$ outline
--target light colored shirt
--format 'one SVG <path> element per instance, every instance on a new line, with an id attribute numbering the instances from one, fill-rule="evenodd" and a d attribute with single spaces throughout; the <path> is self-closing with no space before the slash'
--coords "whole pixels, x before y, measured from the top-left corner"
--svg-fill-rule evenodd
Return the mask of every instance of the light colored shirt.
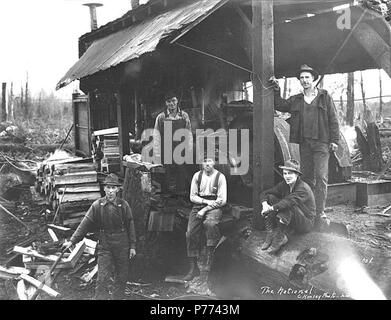
<path id="1" fill-rule="evenodd" d="M 176 120 L 185 119 L 185 129 L 189 129 L 189 137 L 188 135 L 189 143 L 189 147 L 192 153 L 193 137 L 191 131 L 191 123 L 189 115 L 184 111 L 183 111 L 178 108 L 176 113 L 169 113 L 167 108 L 167 118 L 165 112 L 161 112 L 156 118 L 154 127 L 153 138 L 153 144 L 154 152 L 155 156 L 160 157 L 161 155 L 161 142 L 162 136 L 161 138 L 162 133 L 159 129 L 163 127 L 163 122 L 165 119 Z M 174 135 L 174 131 L 172 134 Z"/>
<path id="2" fill-rule="evenodd" d="M 214 170 L 212 174 L 208 176 L 204 171 L 201 181 L 199 191 L 198 188 L 198 176 L 200 172 L 195 173 L 192 179 L 190 191 L 190 201 L 196 204 L 202 204 L 204 199 L 200 196 L 210 196 L 214 195 L 213 190 L 215 179 L 218 171 Z M 227 183 L 224 174 L 220 173 L 218 182 L 217 199 L 209 206 L 210 210 L 221 207 L 225 205 L 227 201 Z"/>

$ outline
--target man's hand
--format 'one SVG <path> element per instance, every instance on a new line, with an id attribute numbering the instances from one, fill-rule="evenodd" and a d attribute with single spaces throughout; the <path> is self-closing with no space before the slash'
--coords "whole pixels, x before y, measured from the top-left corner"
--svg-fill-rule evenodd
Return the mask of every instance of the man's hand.
<path id="1" fill-rule="evenodd" d="M 203 218 L 206 213 L 206 212 L 205 208 L 202 209 L 197 212 L 197 218 Z"/>
<path id="2" fill-rule="evenodd" d="M 276 91 L 280 91 L 280 89 L 278 81 L 275 77 L 274 74 L 268 81 L 271 86 L 273 86 L 273 89 Z"/>
<path id="3" fill-rule="evenodd" d="M 61 251 L 65 251 L 69 249 L 73 244 L 71 241 L 66 241 L 62 244 L 61 249 Z"/>
<path id="4" fill-rule="evenodd" d="M 132 259 L 136 254 L 136 250 L 134 249 L 130 249 L 129 255 L 129 259 Z"/>
<path id="5" fill-rule="evenodd" d="M 333 153 L 334 152 L 338 150 L 338 145 L 335 143 L 330 143 L 330 149 Z"/>
<path id="6" fill-rule="evenodd" d="M 202 203 L 208 205 L 206 206 L 211 205 L 216 201 L 212 200 L 203 199 Z"/>
<path id="7" fill-rule="evenodd" d="M 270 206 L 265 200 L 262 204 L 262 209 L 261 214 L 264 216 L 268 214 L 270 212 L 274 210 L 273 206 Z"/>

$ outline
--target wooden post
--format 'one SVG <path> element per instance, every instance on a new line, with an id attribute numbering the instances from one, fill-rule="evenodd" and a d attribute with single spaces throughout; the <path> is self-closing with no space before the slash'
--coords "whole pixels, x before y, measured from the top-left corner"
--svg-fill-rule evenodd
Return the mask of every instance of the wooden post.
<path id="1" fill-rule="evenodd" d="M 119 153 L 120 157 L 121 171 L 124 176 L 125 173 L 124 168 L 122 164 L 122 160 L 124 155 L 129 154 L 130 146 L 129 138 L 130 124 L 130 106 L 126 105 L 125 100 L 124 94 L 125 94 L 124 90 L 120 90 L 120 92 L 114 94 L 116 98 L 117 104 L 117 116 L 118 130 L 119 136 L 118 134 L 119 144 Z"/>
<path id="2" fill-rule="evenodd" d="M 383 107 L 382 90 L 382 71 L 383 70 L 379 69 L 379 118 L 381 118 L 383 113 Z"/>
<path id="3" fill-rule="evenodd" d="M 6 105 L 6 84 L 4 81 L 2 84 L 2 92 L 1 109 L 1 121 L 5 121 L 7 120 Z"/>
<path id="4" fill-rule="evenodd" d="M 348 73 L 347 95 L 347 104 L 346 121 L 349 126 L 354 126 L 354 77 L 354 72 L 349 72 L 351 73 Z"/>
<path id="5" fill-rule="evenodd" d="M 259 196 L 261 191 L 273 186 L 274 180 L 274 93 L 272 88 L 268 88 L 268 80 L 274 73 L 274 36 L 273 13 L 273 1 L 252 0 L 252 55 L 254 87 L 253 116 L 253 206 L 255 214 L 260 213 L 260 207 Z"/>

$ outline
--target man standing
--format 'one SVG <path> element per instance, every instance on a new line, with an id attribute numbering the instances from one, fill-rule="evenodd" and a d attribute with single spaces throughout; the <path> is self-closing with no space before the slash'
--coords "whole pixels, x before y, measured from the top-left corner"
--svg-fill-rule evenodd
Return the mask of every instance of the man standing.
<path id="1" fill-rule="evenodd" d="M 119 198 L 117 194 L 121 185 L 116 174 L 109 174 L 104 181 L 104 189 L 106 196 L 95 201 L 90 208 L 69 241 L 64 242 L 63 248 L 66 249 L 82 240 L 88 232 L 99 231 L 99 238 L 97 246 L 98 254 L 98 276 L 96 286 L 94 300 L 105 300 L 109 298 L 108 286 L 110 279 L 112 268 L 114 268 L 114 282 L 113 299 L 118 300 L 125 298 L 125 289 L 128 278 L 129 260 L 136 255 L 135 247 L 136 239 L 133 218 L 131 210 L 127 201 Z"/>
<path id="2" fill-rule="evenodd" d="M 191 161 L 193 158 L 193 139 L 189 115 L 184 111 L 179 108 L 177 95 L 173 92 L 168 92 L 164 98 L 165 100 L 166 110 L 160 113 L 157 117 L 155 122 L 153 140 L 154 151 L 155 157 L 161 161 L 166 170 L 166 177 L 163 188 L 167 192 L 170 188 L 179 191 L 188 190 L 188 183 L 186 183 L 190 178 L 186 180 L 186 171 L 182 163 L 177 163 L 178 159 L 175 158 L 173 152 L 177 146 L 182 142 L 180 141 L 174 141 L 174 135 L 177 130 L 181 129 L 185 129 L 187 143 L 185 146 L 187 154 L 191 155 Z"/>
<path id="3" fill-rule="evenodd" d="M 227 198 L 227 185 L 225 175 L 214 168 L 215 164 L 215 159 L 206 157 L 203 161 L 202 166 L 202 170 L 194 174 L 191 184 L 190 195 L 190 200 L 194 205 L 189 216 L 188 225 L 186 234 L 187 246 L 187 252 L 190 264 L 190 271 L 184 278 L 185 281 L 189 281 L 200 274 L 197 261 L 199 256 L 199 252 L 201 241 L 201 235 L 204 228 L 206 236 L 207 256 L 206 271 L 209 272 L 212 262 L 214 250 L 221 236 L 219 231 L 218 224 L 221 220 L 223 212 L 222 207 L 226 204 Z"/>
<path id="4" fill-rule="evenodd" d="M 267 233 L 265 241 L 261 249 L 264 250 L 268 249 L 268 254 L 276 253 L 282 246 L 288 242 L 287 231 L 292 230 L 301 233 L 309 232 L 313 229 L 315 214 L 315 202 L 313 193 L 309 185 L 300 179 L 300 164 L 294 160 L 287 160 L 284 166 L 280 166 L 283 171 L 283 175 L 284 181 L 280 182 L 274 187 L 261 193 L 262 214 L 265 219 L 265 224 Z"/>
<path id="5" fill-rule="evenodd" d="M 300 153 L 301 169 L 303 173 L 303 179 L 310 185 L 314 192 L 316 205 L 316 225 L 319 226 L 322 218 L 327 218 L 324 212 L 327 193 L 328 171 L 328 166 L 330 151 L 334 152 L 338 149 L 339 135 L 339 125 L 335 106 L 332 98 L 327 91 L 316 87 L 315 82 L 319 75 L 315 70 L 307 65 L 302 65 L 297 74 L 297 76 L 303 89 L 303 93 L 295 95 L 286 100 L 281 98 L 280 91 L 277 80 L 273 77 L 271 80 L 275 85 L 275 108 L 280 111 L 290 113 L 291 117 L 288 121 L 290 125 L 290 142 L 299 144 Z"/>

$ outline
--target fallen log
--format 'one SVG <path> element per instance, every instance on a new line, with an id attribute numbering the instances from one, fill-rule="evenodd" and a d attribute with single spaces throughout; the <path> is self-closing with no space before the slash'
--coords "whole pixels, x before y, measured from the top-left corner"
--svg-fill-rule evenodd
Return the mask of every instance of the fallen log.
<path id="1" fill-rule="evenodd" d="M 275 293 L 279 288 L 292 289 L 314 288 L 324 293 L 323 297 L 328 298 L 333 295 L 337 298 L 349 297 L 355 299 L 382 299 L 391 297 L 391 252 L 381 249 L 374 249 L 364 244 L 351 241 L 347 239 L 330 234 L 313 232 L 302 236 L 295 235 L 289 236 L 289 241 L 276 255 L 272 255 L 260 249 L 267 232 L 253 231 L 247 239 L 243 238 L 239 241 L 240 252 L 237 259 L 253 272 L 259 275 L 259 288 L 266 286 Z"/>

